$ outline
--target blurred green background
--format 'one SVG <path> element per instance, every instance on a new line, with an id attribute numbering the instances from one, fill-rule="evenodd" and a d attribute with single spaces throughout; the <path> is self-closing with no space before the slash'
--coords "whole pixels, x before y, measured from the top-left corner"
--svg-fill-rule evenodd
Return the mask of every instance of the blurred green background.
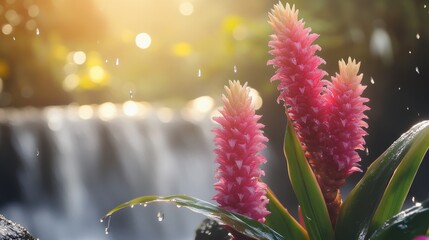
<path id="1" fill-rule="evenodd" d="M 276 84 L 268 84 L 274 70 L 265 64 L 269 58 L 267 42 L 272 31 L 267 23 L 267 13 L 277 1 L 220 0 L 216 1 L 196 0 L 128 0 L 124 1 L 104 0 L 3 0 L 0 5 L 0 108 L 33 106 L 40 107 L 49 105 L 119 103 L 129 100 L 155 102 L 178 109 L 190 100 L 205 94 L 219 100 L 225 83 L 230 79 L 238 79 L 258 90 L 264 102 L 259 113 L 264 115 L 262 120 L 272 148 L 277 152 L 270 164 L 274 166 L 271 181 L 284 181 L 277 179 L 285 174 L 281 153 L 281 147 L 285 122 L 282 106 L 276 104 Z M 429 118 L 429 2 L 422 0 L 373 0 L 351 1 L 319 0 L 297 0 L 289 3 L 296 4 L 307 25 L 321 35 L 316 42 L 323 48 L 320 54 L 328 63 L 322 67 L 332 76 L 336 71 L 338 60 L 350 56 L 362 62 L 361 70 L 364 74 L 363 84 L 368 85 L 365 96 L 370 98 L 369 125 L 367 143 L 369 150 L 368 155 L 362 154 L 364 168 L 416 121 Z M 424 182 L 423 175 L 419 174 L 416 182 Z M 414 195 L 419 196 L 427 193 L 415 191 Z M 428 169 L 428 161 L 424 161 L 424 169 Z"/>

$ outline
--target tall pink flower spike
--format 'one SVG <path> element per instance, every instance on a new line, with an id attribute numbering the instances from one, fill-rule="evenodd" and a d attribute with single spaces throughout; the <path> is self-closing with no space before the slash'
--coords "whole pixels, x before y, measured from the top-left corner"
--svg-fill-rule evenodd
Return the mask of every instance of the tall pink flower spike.
<path id="1" fill-rule="evenodd" d="M 213 197 L 223 209 L 245 215 L 261 222 L 265 222 L 265 216 L 269 213 L 266 208 L 269 199 L 265 196 L 267 186 L 260 181 L 260 177 L 264 175 L 264 171 L 260 169 L 260 165 L 266 162 L 265 157 L 258 152 L 266 147 L 264 143 L 269 140 L 264 136 L 262 131 L 263 125 L 257 122 L 261 116 L 255 114 L 255 110 L 252 104 L 249 94 L 250 90 L 245 82 L 243 86 L 237 81 L 229 81 L 229 87 L 225 86 L 226 94 L 222 98 L 224 105 L 220 112 L 222 116 L 213 119 L 222 126 L 214 130 L 216 136 L 214 140 L 217 147 L 214 151 L 217 155 L 216 161 L 219 165 L 216 172 L 216 178 L 218 182 L 214 184 L 217 194 Z"/>
<path id="2" fill-rule="evenodd" d="M 341 203 L 341 195 L 339 189 L 345 182 L 346 177 L 351 173 L 359 170 L 357 162 L 361 161 L 354 149 L 362 149 L 364 142 L 362 136 L 366 134 L 361 127 L 367 127 L 366 123 L 361 120 L 367 117 L 362 113 L 369 108 L 362 104 L 369 100 L 360 97 L 365 87 L 359 85 L 363 75 L 357 75 L 360 66 L 354 61 L 347 64 L 340 62 L 340 74 L 333 78 L 333 83 L 321 79 L 327 74 L 318 67 L 326 62 L 314 54 L 322 48 L 312 43 L 317 39 L 318 35 L 311 33 L 311 28 L 305 28 L 303 20 L 298 20 L 298 10 L 288 4 L 284 6 L 280 3 L 275 6 L 269 16 L 269 22 L 275 31 L 268 45 L 273 49 L 269 52 L 275 57 L 267 62 L 277 68 L 276 73 L 271 80 L 280 80 L 278 87 L 280 94 L 278 100 L 284 102 L 286 113 L 293 123 L 294 127 L 303 146 L 306 156 L 310 163 L 316 176 L 326 202 L 332 222 L 334 225 Z"/>

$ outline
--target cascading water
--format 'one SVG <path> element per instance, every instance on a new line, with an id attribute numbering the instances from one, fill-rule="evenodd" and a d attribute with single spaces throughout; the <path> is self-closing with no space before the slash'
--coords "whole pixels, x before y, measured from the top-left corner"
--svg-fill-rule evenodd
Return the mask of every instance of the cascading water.
<path id="1" fill-rule="evenodd" d="M 215 166 L 214 162 L 211 128 L 215 125 L 211 122 L 209 114 L 183 117 L 177 114 L 168 120 L 158 113 L 163 109 L 152 108 L 132 117 L 117 112 L 119 107 L 112 104 L 115 115 L 91 116 L 100 107 L 82 106 L 49 107 L 44 109 L 29 108 L 18 110 L 0 110 L 0 194 L 0 213 L 24 226 L 35 236 L 42 240 L 101 239 L 193 239 L 195 230 L 203 218 L 197 214 L 165 204 L 153 204 L 146 207 L 140 206 L 123 210 L 113 215 L 107 236 L 105 232 L 106 223 L 100 223 L 100 218 L 109 210 L 118 204 L 142 195 L 161 195 L 186 194 L 209 200 L 214 192 L 212 185 Z"/>

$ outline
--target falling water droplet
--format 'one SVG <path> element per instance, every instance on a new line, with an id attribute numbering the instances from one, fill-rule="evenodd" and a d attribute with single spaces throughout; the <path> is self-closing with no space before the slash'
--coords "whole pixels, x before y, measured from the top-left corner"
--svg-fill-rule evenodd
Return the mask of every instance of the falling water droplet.
<path id="1" fill-rule="evenodd" d="M 415 71 L 419 74 L 420 74 L 418 66 L 417 68 L 416 66 Z"/>
<path id="2" fill-rule="evenodd" d="M 235 74 L 236 72 L 237 74 L 237 66 L 235 64 L 233 68 Z"/>
<path id="3" fill-rule="evenodd" d="M 102 219 L 100 219 L 100 223 L 103 223 L 104 220 Z"/>
<path id="4" fill-rule="evenodd" d="M 201 69 L 198 69 L 198 72 L 197 76 L 199 77 L 203 76 L 202 75 Z"/>
<path id="5" fill-rule="evenodd" d="M 425 8 L 428 6 L 425 4 L 424 7 Z"/>
<path id="6" fill-rule="evenodd" d="M 401 87 L 398 87 L 399 92 L 401 89 Z"/>
<path id="7" fill-rule="evenodd" d="M 107 60 L 106 58 L 105 63 L 108 63 L 108 59 Z"/>
<path id="8" fill-rule="evenodd" d="M 40 33 L 40 32 L 39 28 L 36 28 L 36 35 L 39 35 Z"/>
<path id="9" fill-rule="evenodd" d="M 411 109 L 407 106 L 406 109 L 408 111 Z"/>
<path id="10" fill-rule="evenodd" d="M 366 157 L 367 156 L 369 156 L 369 148 L 365 148 Z"/>
<path id="11" fill-rule="evenodd" d="M 131 205 L 131 208 L 134 208 L 134 205 Z"/>
<path id="12" fill-rule="evenodd" d="M 111 215 L 107 216 L 107 225 L 105 229 L 105 234 L 108 235 L 109 233 L 110 223 L 111 219 Z M 101 219 L 100 222 L 102 222 L 105 220 Z"/>
<path id="13" fill-rule="evenodd" d="M 38 157 L 40 154 L 39 149 L 37 149 L 36 156 Z"/>
<path id="14" fill-rule="evenodd" d="M 16 39 L 14 36 L 13 38 L 14 42 Z"/>
<path id="15" fill-rule="evenodd" d="M 409 51 L 409 54 L 413 53 L 411 52 L 413 51 Z"/>
<path id="16" fill-rule="evenodd" d="M 420 113 L 417 113 L 417 116 L 420 117 Z"/>
<path id="17" fill-rule="evenodd" d="M 371 76 L 371 84 L 375 84 L 375 82 L 373 78 Z"/>
<path id="18" fill-rule="evenodd" d="M 116 62 L 115 65 L 118 66 L 119 64 L 119 58 L 116 58 Z"/>
<path id="19" fill-rule="evenodd" d="M 420 39 L 420 36 L 418 32 L 416 35 L 417 40 L 418 39 Z"/>
<path id="20" fill-rule="evenodd" d="M 131 99 L 133 98 L 133 91 L 131 90 L 129 90 L 129 94 Z"/>
<path id="21" fill-rule="evenodd" d="M 147 203 L 145 203 L 144 202 L 143 207 L 147 207 Z"/>
<path id="22" fill-rule="evenodd" d="M 162 212 L 158 212 L 157 214 L 157 218 L 159 222 L 163 221 L 164 219 L 164 214 Z"/>

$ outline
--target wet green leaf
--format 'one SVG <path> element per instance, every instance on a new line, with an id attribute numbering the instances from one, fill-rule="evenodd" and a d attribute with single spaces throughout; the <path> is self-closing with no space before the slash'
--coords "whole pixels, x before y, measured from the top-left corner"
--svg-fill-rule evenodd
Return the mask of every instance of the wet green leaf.
<path id="1" fill-rule="evenodd" d="M 384 223 L 382 227 L 376 230 L 369 240 L 380 240 L 403 239 L 412 239 L 416 236 L 421 235 L 425 235 L 429 226 L 429 199 L 420 205 L 412 207 L 398 214 Z"/>
<path id="2" fill-rule="evenodd" d="M 270 201 L 267 207 L 271 213 L 266 218 L 265 224 L 272 228 L 274 230 L 279 233 L 287 239 L 296 239 L 309 240 L 309 237 L 306 231 L 290 214 L 286 208 L 281 204 L 272 191 L 268 188 L 267 195 Z"/>
<path id="3" fill-rule="evenodd" d="M 405 162 L 410 161 L 421 161 L 421 159 L 417 159 L 423 149 L 427 149 L 427 139 L 429 136 L 429 121 L 424 121 L 414 126 L 397 140 L 375 161 L 371 165 L 363 177 L 350 193 L 343 204 L 336 224 L 336 230 L 335 234 L 337 240 L 364 239 L 368 232 L 371 221 L 379 205 L 391 177 L 394 172 L 400 163 L 405 159 Z M 405 191 L 401 190 L 396 196 L 400 196 Z M 390 206 L 386 201 L 386 207 Z"/>
<path id="4" fill-rule="evenodd" d="M 321 239 L 332 240 L 334 235 L 331 223 L 324 199 L 316 179 L 302 149 L 301 144 L 298 139 L 290 121 L 288 123 L 285 139 L 284 149 L 288 167 L 288 171 L 290 180 L 299 203 L 301 207 L 305 224 L 308 234 L 312 240 L 317 240 Z"/>
<path id="5" fill-rule="evenodd" d="M 429 127 L 422 130 L 423 137 L 416 140 L 411 147 L 408 154 L 403 159 L 395 171 L 386 189 L 371 223 L 369 233 L 372 233 L 374 229 L 378 228 L 388 219 L 395 215 L 401 210 L 417 172 L 429 146 Z"/>
<path id="6" fill-rule="evenodd" d="M 214 219 L 223 224 L 225 224 L 233 228 L 237 231 L 245 235 L 255 239 L 268 240 L 284 240 L 285 238 L 266 225 L 242 215 L 233 213 L 225 210 L 205 201 L 184 195 L 174 195 L 172 196 L 145 196 L 139 197 L 117 206 L 107 213 L 105 217 L 106 218 L 110 216 L 118 210 L 140 204 L 148 204 L 156 202 L 164 202 L 177 205 L 178 206 L 182 206 L 210 218 Z"/>

